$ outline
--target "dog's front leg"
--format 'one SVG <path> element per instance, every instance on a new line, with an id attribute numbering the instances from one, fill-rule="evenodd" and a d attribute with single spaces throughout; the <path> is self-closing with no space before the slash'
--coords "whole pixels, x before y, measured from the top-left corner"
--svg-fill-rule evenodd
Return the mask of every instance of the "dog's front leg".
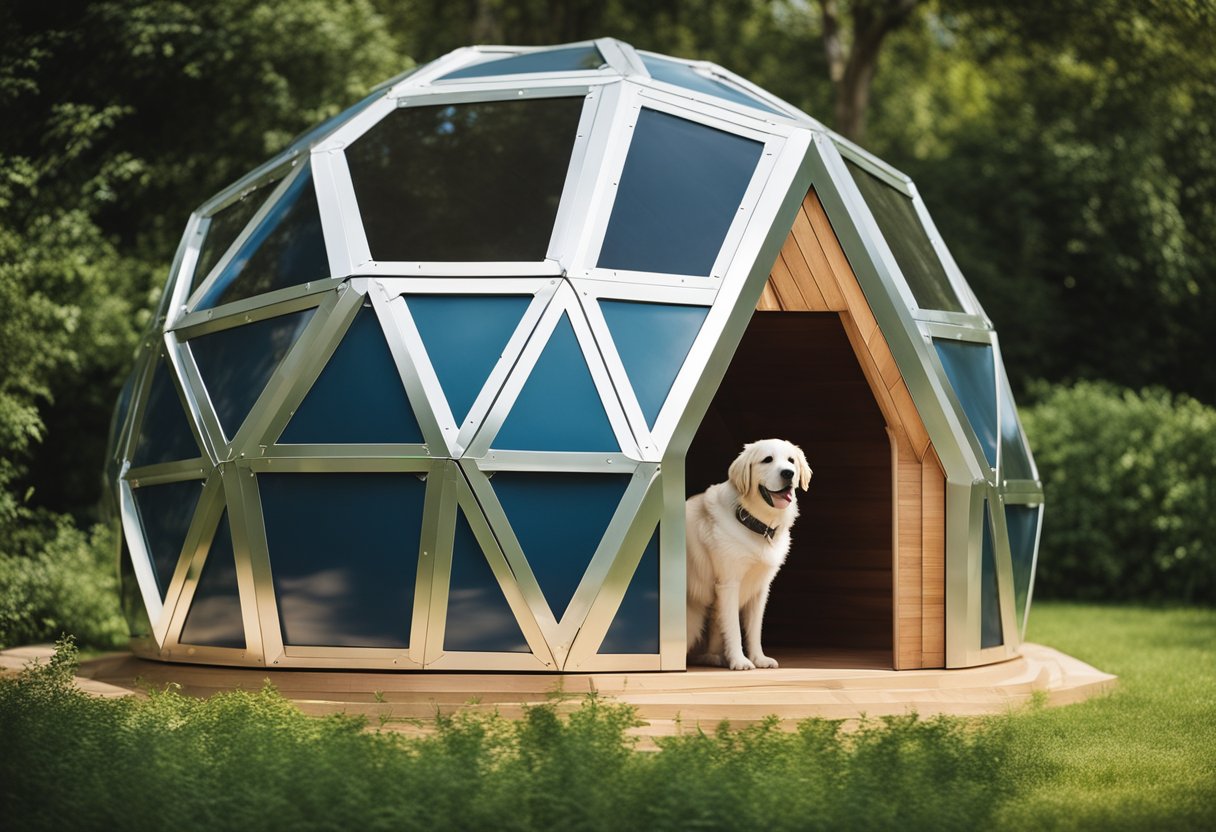
<path id="1" fill-rule="evenodd" d="M 764 654 L 761 644 L 761 630 L 768 594 L 767 585 L 745 608 L 743 613 L 745 634 L 747 643 L 747 655 L 757 668 L 778 668 L 778 662 Z"/>
<path id="2" fill-rule="evenodd" d="M 715 615 L 719 629 L 723 638 L 723 657 L 726 666 L 733 670 L 753 670 L 755 666 L 743 653 L 741 639 L 739 607 L 740 587 L 738 582 L 716 583 Z"/>

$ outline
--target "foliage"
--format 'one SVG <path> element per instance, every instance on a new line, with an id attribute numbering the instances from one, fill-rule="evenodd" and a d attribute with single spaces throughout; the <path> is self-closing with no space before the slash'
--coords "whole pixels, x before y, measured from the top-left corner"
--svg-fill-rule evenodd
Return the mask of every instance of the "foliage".
<path id="1" fill-rule="evenodd" d="M 1071 387 L 1041 388 L 1039 403 L 1023 412 L 1023 420 L 1045 485 L 1047 502 L 1035 594 L 1050 597 L 1126 599 L 1169 599 L 1216 604 L 1216 408 L 1154 388 L 1138 393 L 1088 381 Z"/>
<path id="2" fill-rule="evenodd" d="M 625 731 L 636 722 L 631 709 L 589 698 L 568 718 L 559 717 L 555 705 L 534 707 L 517 723 L 474 711 L 440 719 L 435 736 L 422 739 L 365 731 L 363 720 L 348 717 L 308 718 L 269 687 L 257 693 L 232 692 L 197 701 L 170 690 L 122 699 L 96 699 L 71 688 L 71 647 L 62 647 L 52 663 L 0 681 L 0 809 L 10 829 L 93 828 L 389 829 L 822 829 L 890 827 L 968 829 L 984 823 L 1006 791 L 999 767 L 1008 754 L 1004 722 L 975 730 L 958 721 L 909 717 L 868 722 L 854 733 L 842 733 L 837 723 L 809 720 L 794 733 L 783 733 L 770 723 L 740 732 L 692 733 L 664 743 L 658 753 L 635 753 Z"/>

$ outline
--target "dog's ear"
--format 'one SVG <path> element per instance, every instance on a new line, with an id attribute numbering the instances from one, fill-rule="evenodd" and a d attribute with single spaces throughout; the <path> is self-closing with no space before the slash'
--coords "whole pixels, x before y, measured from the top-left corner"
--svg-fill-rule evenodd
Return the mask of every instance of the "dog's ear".
<path id="1" fill-rule="evenodd" d="M 813 473 L 802 450 L 799 448 L 795 447 L 800 489 L 804 491 L 808 490 Z"/>
<path id="2" fill-rule="evenodd" d="M 752 467 L 755 454 L 753 445 L 746 445 L 743 450 L 730 465 L 728 471 L 729 481 L 740 495 L 746 495 L 750 492 L 752 477 Z"/>

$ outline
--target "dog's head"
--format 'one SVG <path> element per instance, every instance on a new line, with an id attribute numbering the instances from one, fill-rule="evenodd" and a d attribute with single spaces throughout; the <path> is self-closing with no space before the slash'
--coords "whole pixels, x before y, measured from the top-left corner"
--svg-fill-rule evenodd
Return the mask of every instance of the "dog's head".
<path id="1" fill-rule="evenodd" d="M 812 473 L 804 454 L 799 447 L 787 441 L 778 439 L 767 439 L 747 444 L 728 469 L 729 480 L 744 503 L 754 503 L 756 496 L 770 507 L 778 511 L 786 509 L 795 503 L 794 488 L 808 489 Z"/>

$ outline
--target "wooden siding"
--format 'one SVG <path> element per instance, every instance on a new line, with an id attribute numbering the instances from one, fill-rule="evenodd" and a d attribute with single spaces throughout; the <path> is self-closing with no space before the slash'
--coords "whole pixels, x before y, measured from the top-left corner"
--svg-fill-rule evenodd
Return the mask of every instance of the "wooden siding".
<path id="1" fill-rule="evenodd" d="M 814 190 L 806 197 L 774 266 L 756 309 L 762 312 L 836 312 L 890 436 L 894 558 L 891 567 L 894 606 L 892 618 L 893 662 L 897 669 L 944 667 L 945 478 L 939 461 L 893 356 Z"/>

